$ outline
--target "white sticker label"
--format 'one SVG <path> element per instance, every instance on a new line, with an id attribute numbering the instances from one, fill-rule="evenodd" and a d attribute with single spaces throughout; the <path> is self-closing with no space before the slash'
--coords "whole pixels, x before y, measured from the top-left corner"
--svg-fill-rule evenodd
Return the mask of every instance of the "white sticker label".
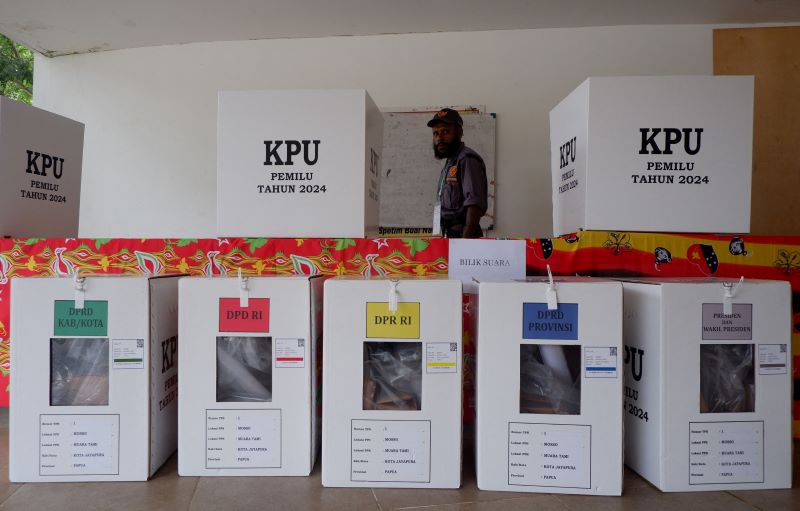
<path id="1" fill-rule="evenodd" d="M 591 488 L 590 470 L 591 427 L 587 425 L 563 425 L 516 423 L 511 422 L 509 426 L 509 451 L 508 484 L 519 486 L 544 486 L 566 488 Z"/>
<path id="2" fill-rule="evenodd" d="M 387 482 L 430 483 L 430 452 L 431 448 L 430 421 L 352 420 L 352 433 L 351 480 L 362 482 Z"/>
<path id="3" fill-rule="evenodd" d="M 458 363 L 458 344 L 455 342 L 428 342 L 426 345 L 426 369 L 427 373 L 457 373 Z"/>
<path id="4" fill-rule="evenodd" d="M 40 415 L 40 476 L 76 475 L 117 475 L 119 471 L 119 415 Z"/>
<path id="5" fill-rule="evenodd" d="M 112 369 L 144 369 L 144 339 L 112 339 Z"/>
<path id="6" fill-rule="evenodd" d="M 713 422 L 690 423 L 690 451 L 689 484 L 756 483 L 763 482 L 763 420 L 752 422 Z"/>
<path id="7" fill-rule="evenodd" d="M 281 468 L 281 410 L 262 410 L 242 409 L 240 410 L 206 410 L 207 443 L 207 453 L 206 468 Z"/>
<path id="8" fill-rule="evenodd" d="M 305 339 L 275 339 L 275 368 L 301 368 L 305 367 Z"/>
<path id="9" fill-rule="evenodd" d="M 585 378 L 617 378 L 618 374 L 617 366 L 618 360 L 618 351 L 617 347 L 587 347 L 584 348 L 585 368 Z"/>
<path id="10" fill-rule="evenodd" d="M 432 236 L 442 236 L 441 225 L 441 203 L 437 202 L 434 208 L 432 226 Z"/>
<path id="11" fill-rule="evenodd" d="M 788 361 L 787 344 L 761 344 L 759 347 L 759 375 L 772 375 L 787 374 L 787 363 Z"/>

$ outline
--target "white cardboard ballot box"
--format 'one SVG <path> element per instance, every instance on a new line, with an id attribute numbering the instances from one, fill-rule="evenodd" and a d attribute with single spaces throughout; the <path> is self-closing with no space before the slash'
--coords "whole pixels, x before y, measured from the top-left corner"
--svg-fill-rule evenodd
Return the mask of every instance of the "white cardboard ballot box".
<path id="1" fill-rule="evenodd" d="M 23 237 L 78 237 L 78 229 L 84 130 L 83 124 L 59 115 L 4 97 L 0 96 L 0 236 Z"/>
<path id="2" fill-rule="evenodd" d="M 526 281 L 479 282 L 478 313 L 476 395 L 476 463 L 478 488 L 483 490 L 608 495 L 621 495 L 623 482 L 622 419 L 622 288 L 618 282 L 573 277 L 559 278 L 554 281 L 555 293 L 549 293 L 550 284 L 547 279 L 530 279 Z"/>
<path id="3" fill-rule="evenodd" d="M 304 237 L 363 237 L 377 232 L 380 165 L 383 137 L 383 116 L 365 90 L 264 90 L 260 91 L 224 91 L 219 93 L 218 114 L 217 215 L 218 235 L 225 236 Z"/>
<path id="4" fill-rule="evenodd" d="M 752 164 L 753 112 L 753 76 L 665 76 L 661 77 L 604 77 L 587 79 L 550 112 L 550 136 L 554 235 L 561 235 L 581 230 L 622 230 L 654 232 L 749 232 Z"/>
<path id="5" fill-rule="evenodd" d="M 178 471 L 181 476 L 307 476 L 313 468 L 317 451 L 318 428 L 317 411 L 317 348 L 320 344 L 322 305 L 322 278 L 270 276 L 244 278 L 187 278 L 180 281 L 180 334 L 182 338 L 179 419 L 179 450 Z"/>
<path id="6" fill-rule="evenodd" d="M 792 479 L 791 396 L 790 285 L 784 281 L 730 280 L 645 280 L 624 282 L 625 420 L 625 464 L 663 491 L 683 491 L 790 488 Z"/>
<path id="7" fill-rule="evenodd" d="M 462 426 L 462 286 L 460 281 L 443 279 L 403 279 L 395 281 L 384 279 L 335 278 L 325 282 L 325 299 L 323 372 L 322 482 L 326 487 L 458 488 L 461 480 Z"/>
<path id="8" fill-rule="evenodd" d="M 113 481 L 145 481 L 164 463 L 177 447 L 178 301 L 178 277 L 157 277 L 98 276 L 85 278 L 82 282 L 67 278 L 12 278 L 11 327 L 11 354 L 14 364 L 11 380 L 9 462 L 10 481 L 17 482 Z"/>

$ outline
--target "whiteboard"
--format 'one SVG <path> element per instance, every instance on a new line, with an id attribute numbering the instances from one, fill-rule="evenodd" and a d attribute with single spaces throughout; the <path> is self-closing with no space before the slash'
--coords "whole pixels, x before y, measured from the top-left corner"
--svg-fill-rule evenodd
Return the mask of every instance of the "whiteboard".
<path id="1" fill-rule="evenodd" d="M 380 187 L 380 224 L 382 234 L 430 234 L 439 176 L 445 161 L 434 158 L 431 129 L 426 124 L 438 109 L 429 111 L 399 112 L 385 112 L 382 172 Z M 464 143 L 481 155 L 486 165 L 488 188 L 488 208 L 486 214 L 481 220 L 483 230 L 494 228 L 495 170 L 495 149 L 496 119 L 494 114 L 461 112 L 464 120 Z M 414 228 L 421 232 L 414 233 Z"/>

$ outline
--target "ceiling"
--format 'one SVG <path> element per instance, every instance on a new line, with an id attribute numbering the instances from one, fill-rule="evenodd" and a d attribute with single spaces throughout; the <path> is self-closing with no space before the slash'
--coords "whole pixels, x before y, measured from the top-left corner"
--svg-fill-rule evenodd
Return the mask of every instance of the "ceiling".
<path id="1" fill-rule="evenodd" d="M 800 0 L 435 0 L 177 0 L 0 0 L 0 32 L 47 56 L 53 56 L 141 47 L 201 42 L 263 39 L 413 33 L 656 24 L 722 24 L 783 23 L 800 21 Z"/>

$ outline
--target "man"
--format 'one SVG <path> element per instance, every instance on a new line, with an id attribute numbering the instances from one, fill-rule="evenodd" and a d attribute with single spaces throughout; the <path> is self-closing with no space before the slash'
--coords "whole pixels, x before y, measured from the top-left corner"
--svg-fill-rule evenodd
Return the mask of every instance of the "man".
<path id="1" fill-rule="evenodd" d="M 488 190 L 485 164 L 480 155 L 462 143 L 463 129 L 463 120 L 458 112 L 449 108 L 443 108 L 426 125 L 432 129 L 434 154 L 437 159 L 445 161 L 438 180 L 437 199 L 434 214 L 434 224 L 439 223 L 443 235 L 450 238 L 478 238 L 483 235 L 479 222 L 487 209 Z M 437 225 L 433 225 L 436 234 Z"/>

